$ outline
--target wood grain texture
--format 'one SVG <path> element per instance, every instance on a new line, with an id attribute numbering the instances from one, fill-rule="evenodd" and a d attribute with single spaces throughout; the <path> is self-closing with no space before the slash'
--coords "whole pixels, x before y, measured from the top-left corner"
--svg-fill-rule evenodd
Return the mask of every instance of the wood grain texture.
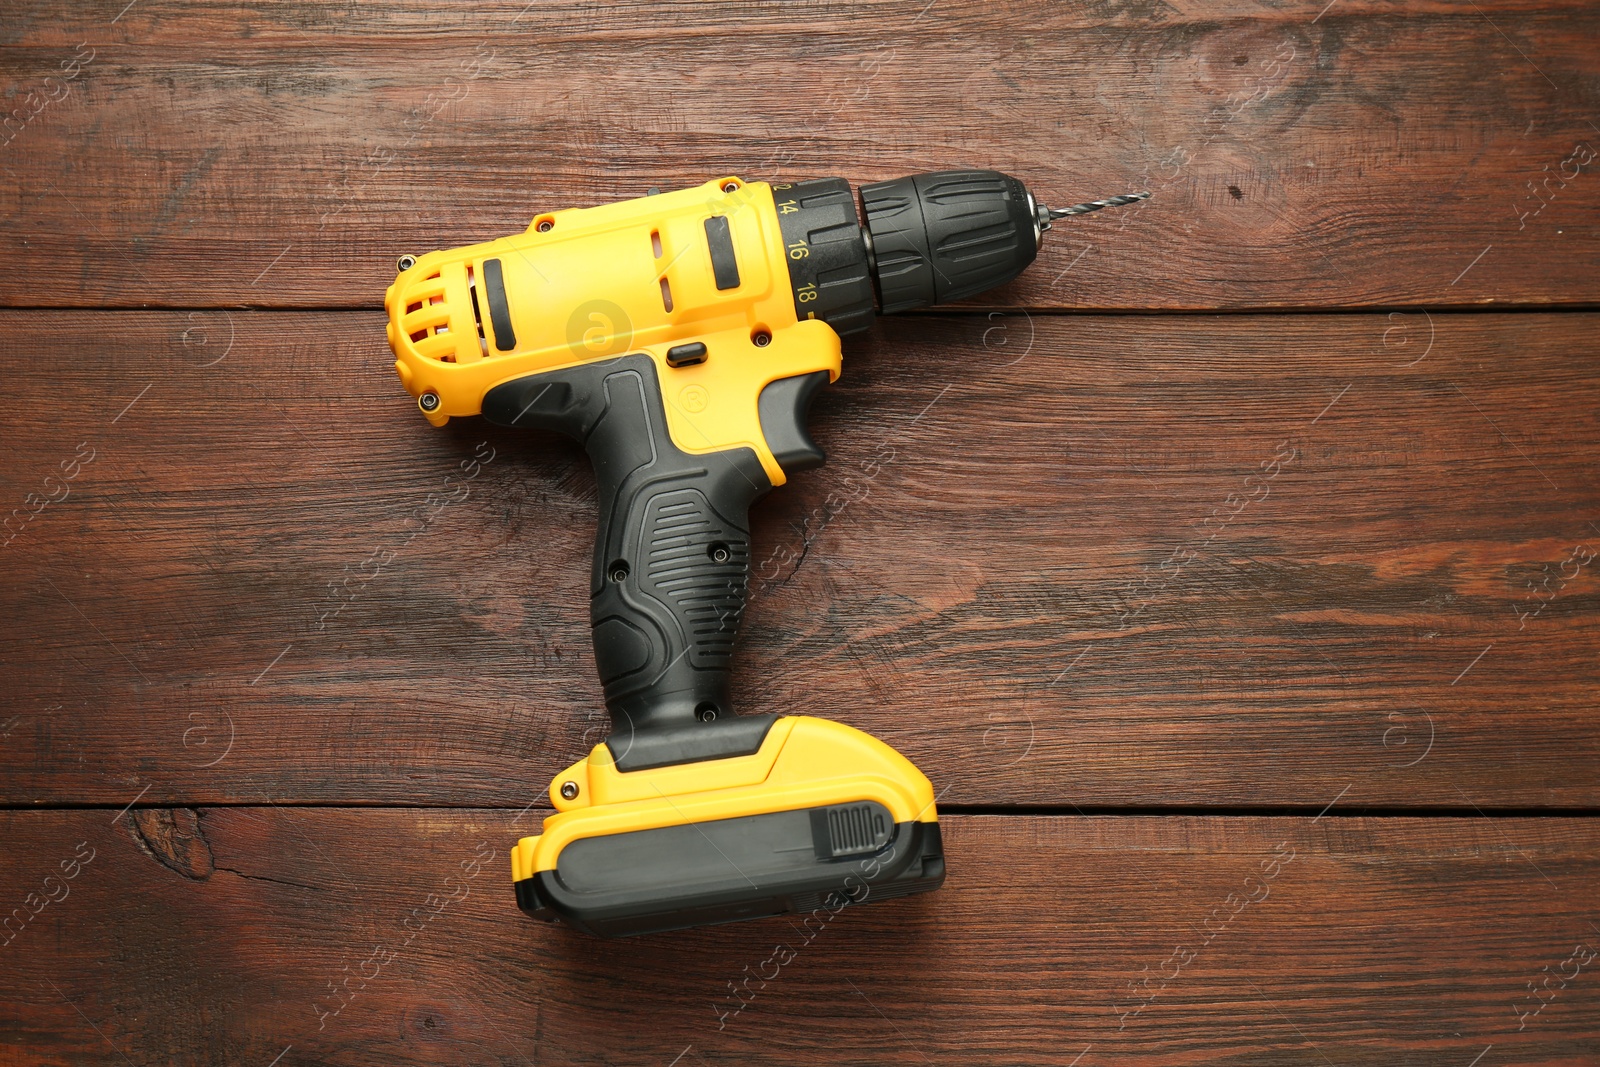
<path id="1" fill-rule="evenodd" d="M 1600 827 L 1589 819 L 1499 819 L 950 817 L 943 820 L 951 873 L 943 891 L 794 922 L 777 919 L 607 943 L 527 921 L 514 910 L 502 866 L 515 812 L 260 808 L 147 813 L 138 826 L 108 810 L 0 814 L 9 861 L 0 874 L 0 905 L 23 908 L 0 944 L 0 1062 L 11 1064 L 573 1064 L 930 1063 L 1009 1064 L 1408 1065 L 1479 1064 L 1582 1065 L 1600 1058 L 1600 997 L 1593 904 L 1600 892 Z M 210 866 L 200 873 L 174 856 L 203 850 Z M 82 856 L 77 877 L 64 880 L 60 861 Z M 141 829 L 158 821 L 180 827 L 176 837 Z"/>
<path id="2" fill-rule="evenodd" d="M 1087 4 L 812 0 L 802 4 L 390 3 L 21 0 L 0 16 L 0 523 L 0 810 L 0 837 L 0 1064 L 964 1064 L 1423 1067 L 1600 1063 L 1600 500 L 1595 328 L 1600 258 L 1600 8 L 1573 0 L 1095 0 Z M 377 307 L 397 256 L 515 233 L 539 210 L 601 203 L 718 176 L 885 178 L 954 165 L 1011 171 L 1052 204 L 1148 188 L 1144 206 L 1057 225 L 1031 271 L 962 312 L 888 320 L 846 348 L 846 376 L 815 405 L 814 432 L 832 458 L 756 507 L 753 594 L 734 679 L 741 709 L 837 718 L 885 738 L 929 773 L 938 792 L 951 877 L 942 892 L 845 911 L 604 943 L 526 921 L 512 906 L 504 850 L 541 819 L 548 780 L 606 732 L 586 621 L 594 476 L 571 442 L 462 420 L 431 430 L 394 382 Z"/>
<path id="3" fill-rule="evenodd" d="M 752 604 L 734 674 L 740 709 L 838 718 L 887 739 L 931 775 L 944 805 L 1193 806 L 1505 808 L 1592 807 L 1600 796 L 1600 632 L 1594 456 L 1600 441 L 1592 314 L 1133 316 L 935 315 L 885 322 L 847 351 L 845 376 L 817 402 L 812 426 L 832 460 L 757 504 Z M 0 488 L 9 509 L 47 495 L 82 443 L 96 455 L 3 551 L 0 613 L 22 621 L 0 651 L 7 689 L 0 797 L 6 804 L 292 802 L 523 806 L 605 732 L 588 634 L 586 581 L 595 519 L 591 470 L 571 442 L 458 419 L 441 432 L 426 425 L 393 381 L 376 312 L 12 312 L 0 314 L 0 334 L 28 342 L 8 355 Z M 474 479 L 461 467 L 494 450 Z"/>
<path id="4" fill-rule="evenodd" d="M 605 202 L 734 172 L 757 178 L 840 174 L 858 182 L 953 166 L 989 166 L 1017 174 L 1053 204 L 1149 187 L 1156 196 L 1142 207 L 1058 226 L 1034 270 L 987 302 L 1041 308 L 1176 309 L 1594 302 L 1600 273 L 1600 135 L 1592 121 L 1600 91 L 1600 15 L 1591 4 L 1554 0 L 1229 2 L 1114 0 L 1079 5 L 898 2 L 716 5 L 547 3 L 239 4 L 144 0 L 125 9 L 41 1 L 10 5 L 0 39 L 0 79 L 24 115 L 0 156 L 7 179 L 0 187 L 0 301 L 15 306 L 377 306 L 397 255 L 517 233 L 538 210 Z M 89 57 L 67 82 L 46 83 L 73 56 Z M 26 92 L 61 97 L 31 114 Z"/>

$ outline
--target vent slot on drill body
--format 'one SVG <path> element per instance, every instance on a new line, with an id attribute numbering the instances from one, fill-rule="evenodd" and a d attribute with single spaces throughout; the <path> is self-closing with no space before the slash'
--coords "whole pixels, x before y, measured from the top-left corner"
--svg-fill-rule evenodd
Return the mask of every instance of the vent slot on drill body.
<path id="1" fill-rule="evenodd" d="M 466 266 L 466 275 L 469 295 L 479 343 L 480 354 L 487 357 L 489 353 L 479 296 L 473 267 L 469 262 Z"/>
<path id="2" fill-rule="evenodd" d="M 438 270 L 412 286 L 408 293 L 409 299 L 402 322 L 403 328 L 419 355 L 441 362 L 456 362 L 456 340 L 452 335 L 452 321 L 457 310 L 447 299 L 447 283 Z"/>
<path id="3" fill-rule="evenodd" d="M 434 362 L 447 364 L 476 362 L 491 354 L 484 337 L 485 327 L 480 301 L 481 275 L 470 262 L 445 262 L 440 268 L 423 277 L 405 280 L 403 311 L 397 316 L 395 324 L 405 347 L 412 355 Z"/>

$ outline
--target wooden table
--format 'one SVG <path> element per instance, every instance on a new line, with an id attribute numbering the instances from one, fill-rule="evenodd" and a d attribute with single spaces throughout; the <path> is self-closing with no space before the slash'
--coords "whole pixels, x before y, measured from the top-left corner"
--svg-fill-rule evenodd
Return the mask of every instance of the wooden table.
<path id="1" fill-rule="evenodd" d="M 31 0 L 0 19 L 0 72 L 8 91 L 0 211 L 5 638 L 0 790 L 0 1064 L 1111 1064 L 1566 1065 L 1600 1062 L 1600 560 L 1595 303 L 1600 287 L 1600 10 L 1560 0 L 1108 0 L 1010 5 L 932 0 L 738 6 L 419 0 L 391 4 Z M 611 943 L 529 923 L 513 909 L 503 852 L 544 815 L 546 783 L 604 732 L 584 590 L 595 514 L 592 474 L 573 444 L 466 420 L 430 429 L 393 379 L 380 304 L 397 255 L 516 233 L 538 210 L 600 203 L 726 175 L 873 180 L 964 164 L 1013 172 L 1053 203 L 1149 188 L 1146 205 L 1059 224 L 1023 279 L 970 305 L 885 321 L 846 347 L 846 375 L 817 402 L 813 427 L 832 460 L 761 503 L 753 521 L 763 554 L 736 668 L 742 709 L 829 716 L 879 735 L 921 765 L 938 789 L 951 874 L 940 893 L 844 911 L 819 930 L 778 919 Z M 429 506 L 479 441 L 495 450 L 464 500 Z"/>

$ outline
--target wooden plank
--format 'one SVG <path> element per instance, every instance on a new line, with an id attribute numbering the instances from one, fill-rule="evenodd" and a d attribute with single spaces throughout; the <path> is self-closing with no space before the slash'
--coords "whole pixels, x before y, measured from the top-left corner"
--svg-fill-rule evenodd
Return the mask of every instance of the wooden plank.
<path id="1" fill-rule="evenodd" d="M 1565 0 L 1403 3 L 1398 0 L 1337 0 L 997 5 L 956 0 L 706 6 L 414 2 L 374 6 L 204 4 L 145 0 L 123 11 L 41 0 L 8 17 L 0 70 L 20 113 L 1 158 L 0 301 L 13 306 L 377 306 L 397 255 L 519 232 L 537 210 L 604 202 L 735 172 L 758 178 L 839 174 L 861 182 L 956 165 L 992 166 L 1021 176 L 1049 203 L 1149 188 L 1156 196 L 1144 207 L 1061 225 L 1026 279 L 985 299 L 1001 306 L 1176 309 L 1594 302 L 1600 289 L 1600 205 L 1592 102 L 1600 82 L 1600 11 Z"/>
<path id="2" fill-rule="evenodd" d="M 887 323 L 848 352 L 845 377 L 818 402 L 813 429 L 833 459 L 757 505 L 752 603 L 734 677 L 741 709 L 838 718 L 882 736 L 926 769 L 946 805 L 1252 806 L 1592 807 L 1600 799 L 1596 571 L 1600 386 L 1594 376 L 1591 314 L 947 317 Z M 391 378 L 377 313 L 30 312 L 0 313 L 0 330 L 27 343 L 9 356 L 0 488 L 9 511 L 59 494 L 4 548 L 0 614 L 19 621 L 0 652 L 7 688 L 0 796 L 8 804 L 337 802 L 523 806 L 605 732 L 589 645 L 586 587 L 594 517 L 592 473 L 574 444 L 463 420 L 430 429 Z M 86 450 L 76 480 L 47 482 Z"/>
<path id="3" fill-rule="evenodd" d="M 515 911 L 502 867 L 513 811 L 234 808 L 143 811 L 5 812 L 0 901 L 25 913 L 8 927 L 0 978 L 0 1059 L 7 1063 L 520 1064 L 950 1063 L 1067 1065 L 1264 1063 L 1577 1065 L 1600 1055 L 1600 1000 L 1592 906 L 1600 887 L 1600 826 L 1585 818 L 1500 819 L 948 817 L 943 821 L 951 874 L 942 892 L 792 921 L 773 919 L 609 943 L 527 921 Z"/>

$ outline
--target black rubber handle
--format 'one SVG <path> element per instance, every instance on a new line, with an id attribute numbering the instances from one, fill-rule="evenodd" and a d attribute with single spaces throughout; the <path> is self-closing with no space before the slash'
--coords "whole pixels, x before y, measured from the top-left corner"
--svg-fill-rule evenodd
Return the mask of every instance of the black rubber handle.
<path id="1" fill-rule="evenodd" d="M 620 766 L 628 770 L 756 750 L 772 719 L 768 715 L 734 718 L 728 688 L 728 666 L 745 605 L 750 564 L 749 505 L 772 486 L 755 452 L 749 447 L 699 455 L 681 452 L 668 433 L 656 363 L 646 354 L 637 354 L 527 376 L 499 385 L 484 396 L 483 414 L 496 424 L 551 429 L 582 441 L 595 467 L 599 498 L 599 518 L 592 577 L 592 617 L 595 656 L 614 726 L 609 742 Z"/>

